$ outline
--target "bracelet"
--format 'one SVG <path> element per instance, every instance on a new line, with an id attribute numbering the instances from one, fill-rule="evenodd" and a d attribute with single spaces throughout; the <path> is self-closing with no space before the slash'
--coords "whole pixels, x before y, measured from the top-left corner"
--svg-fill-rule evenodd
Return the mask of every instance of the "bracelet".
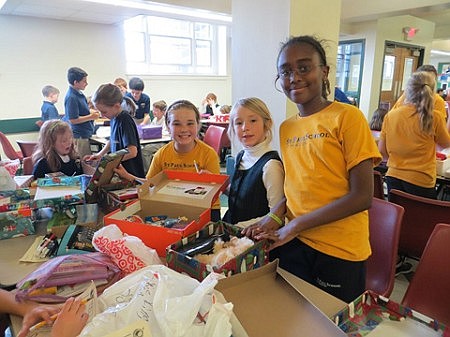
<path id="1" fill-rule="evenodd" d="M 268 216 L 272 219 L 280 226 L 284 225 L 283 224 L 283 223 L 282 219 L 275 214 L 271 212 L 270 212 L 266 215 Z"/>

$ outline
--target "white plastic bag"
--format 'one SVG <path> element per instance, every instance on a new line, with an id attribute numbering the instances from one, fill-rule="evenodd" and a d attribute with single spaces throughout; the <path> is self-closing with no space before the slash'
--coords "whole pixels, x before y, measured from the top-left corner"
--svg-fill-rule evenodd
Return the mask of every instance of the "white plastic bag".
<path id="1" fill-rule="evenodd" d="M 116 225 L 108 225 L 96 231 L 93 237 L 92 242 L 95 249 L 110 256 L 114 262 L 118 265 L 121 270 L 128 274 L 149 265 L 161 264 L 161 261 L 155 249 L 147 247 L 138 237 L 132 236 L 124 235 Z"/>
<path id="2" fill-rule="evenodd" d="M 99 298 L 99 306 L 101 313 L 95 316 L 79 335 L 83 337 L 91 337 L 105 335 L 110 332 L 118 330 L 138 320 L 147 321 L 153 337 L 231 337 L 231 326 L 230 319 L 232 311 L 232 303 L 221 304 L 214 300 L 213 289 L 221 275 L 212 273 L 201 283 L 191 277 L 176 272 L 162 265 L 153 265 L 132 273 L 105 290 Z"/>
<path id="3" fill-rule="evenodd" d="M 11 176 L 9 172 L 2 166 L 0 166 L 0 191 L 16 190 L 16 184 L 14 180 Z"/>

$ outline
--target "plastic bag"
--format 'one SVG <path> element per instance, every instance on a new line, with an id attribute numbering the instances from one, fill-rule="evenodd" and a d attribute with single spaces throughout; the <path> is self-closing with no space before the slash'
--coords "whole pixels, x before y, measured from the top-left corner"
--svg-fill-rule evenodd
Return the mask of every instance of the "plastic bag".
<path id="1" fill-rule="evenodd" d="M 129 275 L 108 288 L 99 298 L 99 308 L 101 313 L 95 316 L 79 335 L 85 337 L 101 336 L 123 328 L 136 321 L 143 320 L 147 322 L 153 337 L 231 337 L 231 325 L 230 320 L 232 309 L 232 303 L 217 303 L 213 294 L 213 289 L 221 275 L 212 273 L 200 283 L 191 277 L 176 272 L 162 265 L 155 265 L 144 268 Z"/>
<path id="2" fill-rule="evenodd" d="M 114 262 L 118 265 L 121 270 L 128 274 L 147 266 L 161 263 L 156 250 L 148 247 L 137 237 L 133 236 L 124 235 L 116 225 L 109 225 L 100 229 L 94 234 L 92 242 L 96 249 L 110 256 Z"/>
<path id="3" fill-rule="evenodd" d="M 17 288 L 16 299 L 19 301 L 27 299 L 39 302 L 53 303 L 64 302 L 67 298 L 81 294 L 90 284 L 91 279 L 97 284 L 97 289 L 99 293 L 105 288 L 120 279 L 123 275 L 119 268 L 113 262 L 110 257 L 102 253 L 96 252 L 79 255 L 67 255 L 54 258 L 44 263 L 37 269 L 29 274 L 17 284 Z"/>
<path id="4" fill-rule="evenodd" d="M 16 188 L 16 184 L 14 180 L 11 176 L 10 174 L 4 166 L 0 166 L 0 191 L 4 191 L 15 190 Z"/>

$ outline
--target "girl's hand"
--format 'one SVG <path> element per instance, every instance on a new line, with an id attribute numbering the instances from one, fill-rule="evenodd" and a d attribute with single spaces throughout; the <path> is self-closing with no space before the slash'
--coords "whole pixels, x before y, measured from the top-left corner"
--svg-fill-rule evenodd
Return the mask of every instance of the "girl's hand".
<path id="1" fill-rule="evenodd" d="M 75 299 L 70 297 L 64 304 L 58 316 L 53 325 L 51 332 L 51 337 L 74 337 L 78 336 L 86 324 L 89 317 L 85 309 L 85 305 L 80 298 Z"/>
<path id="2" fill-rule="evenodd" d="M 86 155 L 83 157 L 83 161 L 87 161 L 85 162 L 92 161 L 97 161 L 101 159 L 102 157 L 101 155 L 97 154 L 94 154 L 90 155 Z"/>
<path id="3" fill-rule="evenodd" d="M 24 315 L 21 329 L 17 336 L 18 337 L 23 337 L 27 336 L 30 328 L 41 321 L 46 321 L 50 325 L 54 322 L 49 318 L 60 311 L 60 308 L 57 306 L 41 305 L 37 305 L 32 309 L 30 310 Z"/>
<path id="4" fill-rule="evenodd" d="M 128 172 L 123 166 L 123 165 L 120 164 L 117 168 L 114 169 L 114 172 L 118 174 L 119 176 L 120 177 L 129 181 L 134 181 L 135 179 L 135 177 Z"/>
<path id="5" fill-rule="evenodd" d="M 269 231 L 263 232 L 257 235 L 256 235 L 255 239 L 258 240 L 266 239 L 270 242 L 270 246 L 268 247 L 267 251 L 269 251 L 286 243 L 290 241 L 296 237 L 296 235 L 291 233 L 291 232 L 289 227 L 291 226 L 287 225 L 282 227 L 275 231 Z"/>
<path id="6" fill-rule="evenodd" d="M 276 231 L 280 226 L 278 223 L 268 216 L 264 216 L 262 219 L 249 226 L 242 230 L 242 234 L 252 239 L 257 239 L 258 241 L 258 236 L 263 233 L 267 233 Z"/>

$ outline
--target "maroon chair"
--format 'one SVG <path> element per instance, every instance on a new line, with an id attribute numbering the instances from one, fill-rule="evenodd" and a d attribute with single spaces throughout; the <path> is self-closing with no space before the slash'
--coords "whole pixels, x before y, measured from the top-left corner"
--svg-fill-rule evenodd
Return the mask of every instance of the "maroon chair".
<path id="1" fill-rule="evenodd" d="M 373 196 L 380 199 L 384 199 L 384 194 L 383 177 L 381 173 L 379 171 L 373 170 L 374 180 L 374 185 Z"/>
<path id="2" fill-rule="evenodd" d="M 402 305 L 409 307 L 414 310 L 440 322 L 448 326 L 450 323 L 450 269 L 448 266 L 448 260 L 450 256 L 450 224 L 439 223 L 435 227 L 427 243 L 413 277 L 409 285 L 402 301 Z"/>
<path id="3" fill-rule="evenodd" d="M 216 152 L 221 160 L 222 162 L 222 150 L 228 139 L 228 137 L 226 134 L 226 129 L 222 127 L 214 125 L 210 125 L 206 131 L 204 136 L 203 141 L 210 146 L 213 147 Z"/>
<path id="4" fill-rule="evenodd" d="M 14 160 L 19 159 L 22 163 L 23 157 L 23 155 L 21 151 L 16 151 L 5 134 L 1 132 L 0 133 L 0 142 L 2 146 L 4 154 L 11 160 Z"/>
<path id="5" fill-rule="evenodd" d="M 370 289 L 383 296 L 389 297 L 394 287 L 395 274 L 398 246 L 401 224 L 404 213 L 404 209 L 400 206 L 382 199 L 373 198 L 372 205 L 369 211 L 369 224 L 370 242 L 372 250 L 372 254 L 367 261 L 366 280 L 366 289 Z"/>
<path id="6" fill-rule="evenodd" d="M 33 164 L 32 157 L 30 156 L 23 158 L 23 175 L 31 175 L 33 171 L 34 166 Z"/>
<path id="7" fill-rule="evenodd" d="M 34 149 L 38 143 L 37 141 L 36 141 L 17 140 L 16 141 L 16 142 L 19 146 L 24 157 L 28 157 L 32 155 L 34 150 Z"/>
<path id="8" fill-rule="evenodd" d="M 399 244 L 399 255 L 403 257 L 407 256 L 416 259 L 420 259 L 423 251 L 434 228 L 437 223 L 447 223 L 450 219 L 450 202 L 431 199 L 417 196 L 398 190 L 392 189 L 389 193 L 389 201 L 400 205 L 405 209 L 405 213 L 401 228 Z"/>

